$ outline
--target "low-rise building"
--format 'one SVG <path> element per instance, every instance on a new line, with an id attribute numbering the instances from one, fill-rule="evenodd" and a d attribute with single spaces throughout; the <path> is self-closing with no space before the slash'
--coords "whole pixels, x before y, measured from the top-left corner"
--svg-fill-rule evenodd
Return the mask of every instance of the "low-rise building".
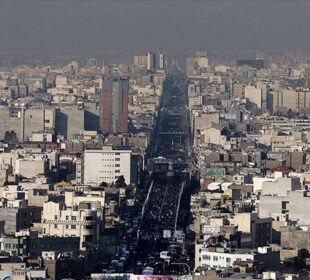
<path id="1" fill-rule="evenodd" d="M 243 250 L 232 250 L 230 251 L 223 248 L 212 247 L 206 248 L 201 244 L 196 244 L 195 249 L 195 269 L 201 267 L 205 267 L 211 269 L 219 269 L 232 268 L 236 266 L 238 262 L 248 262 L 253 264 L 253 269 L 256 270 L 261 271 L 262 263 L 265 270 L 277 270 L 279 266 L 280 260 L 280 253 L 276 251 L 272 251 L 270 247 L 258 247 L 257 250 L 251 250 L 247 249 Z"/>

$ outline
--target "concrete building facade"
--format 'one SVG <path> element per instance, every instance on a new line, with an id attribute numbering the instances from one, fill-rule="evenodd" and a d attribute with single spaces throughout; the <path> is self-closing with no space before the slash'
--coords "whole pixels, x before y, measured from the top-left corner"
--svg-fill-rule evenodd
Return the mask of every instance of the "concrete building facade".
<path id="1" fill-rule="evenodd" d="M 100 127 L 102 132 L 107 133 L 111 133 L 128 132 L 128 100 L 129 82 L 127 78 L 121 77 L 119 73 L 114 72 L 110 77 L 106 78 L 103 82 L 103 88 L 101 93 L 100 102 Z"/>
<path id="2" fill-rule="evenodd" d="M 121 150 L 115 149 L 114 151 L 112 146 L 103 146 L 102 150 L 86 150 L 84 154 L 84 184 L 89 185 L 98 185 L 103 182 L 109 183 L 113 183 L 117 180 L 119 176 L 124 176 L 125 180 L 127 184 L 131 183 L 131 150 Z"/>

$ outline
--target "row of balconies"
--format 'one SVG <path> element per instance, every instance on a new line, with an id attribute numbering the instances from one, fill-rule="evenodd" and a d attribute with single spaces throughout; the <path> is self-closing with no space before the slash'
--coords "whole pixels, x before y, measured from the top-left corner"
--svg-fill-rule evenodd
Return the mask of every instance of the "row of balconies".
<path id="1" fill-rule="evenodd" d="M 73 225 L 92 225 L 97 223 L 99 221 L 97 220 L 89 221 L 85 220 L 81 221 L 67 220 L 51 220 L 43 219 L 42 223 L 49 224 L 56 224 Z"/>

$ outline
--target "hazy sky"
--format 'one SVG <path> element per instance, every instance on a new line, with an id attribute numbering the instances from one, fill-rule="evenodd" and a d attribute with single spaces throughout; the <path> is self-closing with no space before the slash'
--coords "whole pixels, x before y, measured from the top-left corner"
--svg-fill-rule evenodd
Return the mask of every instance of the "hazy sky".
<path id="1" fill-rule="evenodd" d="M 232 0 L 168 1 L 163 0 L 153 1 L 146 0 L 134 1 L 127 0 L 103 1 L 98 0 L 70 1 L 59 0 L 13 1 L 0 0 L 0 50 L 4 51 L 11 50 L 81 50 L 86 51 L 94 49 L 114 50 L 115 49 L 125 51 L 153 49 L 174 50 L 217 49 L 301 49 L 310 50 L 310 1 L 249 0 L 237 1 Z"/>

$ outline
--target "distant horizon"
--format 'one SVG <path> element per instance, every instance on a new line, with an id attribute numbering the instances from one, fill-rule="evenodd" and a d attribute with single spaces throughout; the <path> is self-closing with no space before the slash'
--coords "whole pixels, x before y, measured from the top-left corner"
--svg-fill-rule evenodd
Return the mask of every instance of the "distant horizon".
<path id="1" fill-rule="evenodd" d="M 202 50 L 207 51 L 210 62 L 215 61 L 230 61 L 240 59 L 269 58 L 275 56 L 302 55 L 300 56 L 310 57 L 310 51 L 300 50 L 252 50 L 240 51 L 242 50 L 219 50 L 205 49 L 199 48 L 201 49 L 191 50 L 180 52 L 169 52 L 164 49 L 158 50 L 150 49 L 138 51 L 111 50 L 91 51 L 43 51 L 9 51 L 0 51 L 0 67 L 6 66 L 13 67 L 24 64 L 32 64 L 36 65 L 43 64 L 49 64 L 60 65 L 75 60 L 86 63 L 86 59 L 92 57 L 101 60 L 106 60 L 108 64 L 111 63 L 128 63 L 133 62 L 133 55 L 141 55 L 150 51 L 157 52 L 162 51 L 166 53 L 168 59 L 176 58 L 179 61 L 185 61 L 186 58 L 194 55 L 196 51 Z"/>
<path id="2" fill-rule="evenodd" d="M 170 52 L 180 53 L 198 49 L 216 50 L 227 49 L 244 51 L 249 50 L 301 50 L 310 51 L 310 9 L 307 1 L 221 1 L 111 1 L 40 1 L 0 1 L 0 52 L 72 52 L 87 52 L 105 50 L 118 50 L 124 52 L 131 52 L 143 50 L 166 50 Z"/>

